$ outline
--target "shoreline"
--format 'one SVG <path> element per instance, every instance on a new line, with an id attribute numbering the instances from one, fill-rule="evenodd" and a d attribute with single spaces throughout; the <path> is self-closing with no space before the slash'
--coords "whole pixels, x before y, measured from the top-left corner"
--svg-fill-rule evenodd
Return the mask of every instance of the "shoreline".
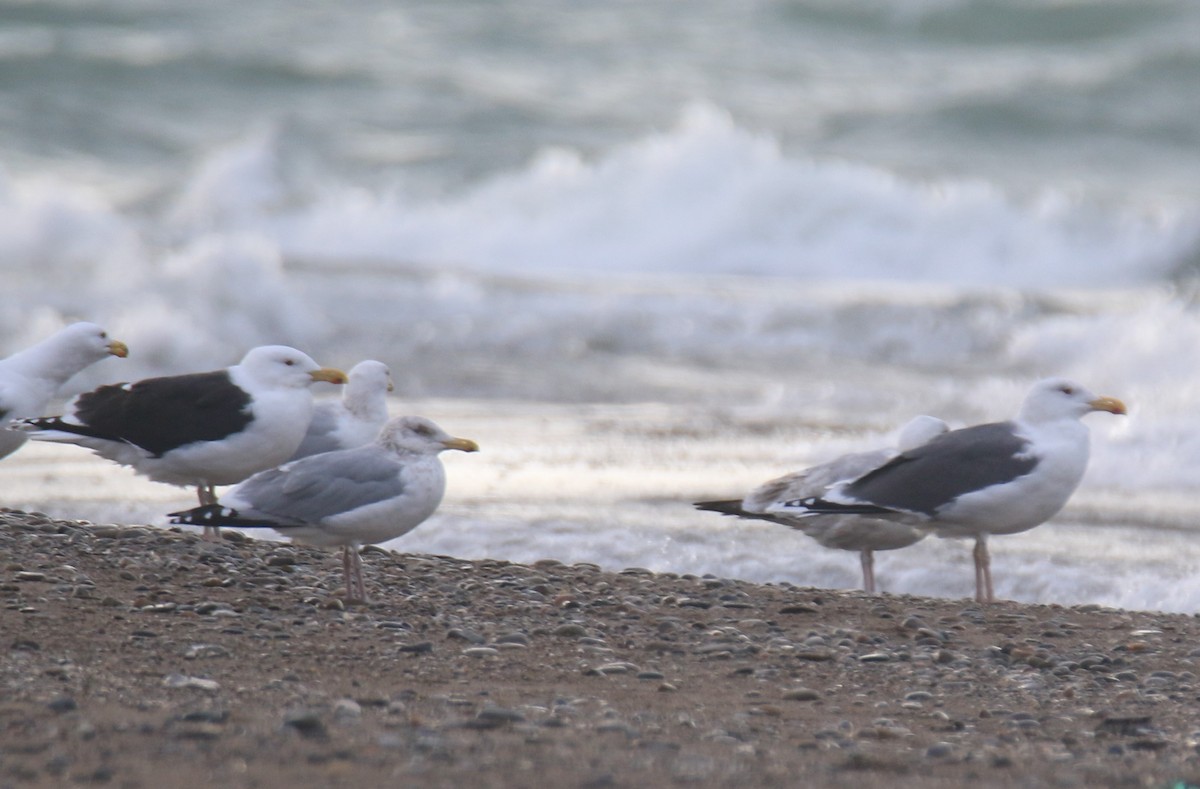
<path id="1" fill-rule="evenodd" d="M 175 786 L 475 785 L 480 786 L 841 786 L 857 783 L 906 787 L 1200 786 L 1200 728 L 1193 716 L 1199 698 L 1200 620 L 1196 616 L 1075 606 L 953 600 L 806 588 L 632 569 L 617 572 L 548 560 L 526 564 L 364 549 L 365 577 L 375 603 L 346 607 L 338 597 L 340 553 L 236 536 L 212 545 L 189 533 L 139 526 L 101 526 L 0 509 L 4 699 L 0 701 L 0 788 L 95 784 L 153 788 L 167 769 Z"/>

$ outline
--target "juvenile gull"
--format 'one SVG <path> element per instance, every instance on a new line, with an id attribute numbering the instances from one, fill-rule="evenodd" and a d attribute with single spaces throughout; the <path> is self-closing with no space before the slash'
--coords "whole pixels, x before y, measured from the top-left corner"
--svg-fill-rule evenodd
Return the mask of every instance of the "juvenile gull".
<path id="1" fill-rule="evenodd" d="M 219 371 L 152 378 L 133 383 L 107 385 L 75 397 L 63 415 L 20 419 L 13 424 L 39 440 L 77 444 L 159 482 L 196 487 L 201 505 L 216 502 L 214 486 L 238 483 L 253 474 L 284 462 L 298 448 L 311 418 L 313 403 L 310 385 L 318 381 L 345 384 L 345 373 L 320 366 L 304 353 L 285 346 L 262 346 L 248 351 L 239 364 Z M 215 530 L 205 532 L 210 539 L 217 534 Z"/>
<path id="2" fill-rule="evenodd" d="M 390 369 L 384 364 L 373 359 L 357 363 L 350 371 L 340 400 L 316 403 L 306 434 L 299 447 L 289 460 L 295 460 L 319 453 L 362 446 L 375 440 L 387 419 L 387 394 L 393 390 Z"/>
<path id="3" fill-rule="evenodd" d="M 109 338 L 106 330 L 93 323 L 77 321 L 38 343 L 0 361 L 0 425 L 8 425 L 11 420 L 41 414 L 66 381 L 87 367 L 109 356 L 127 357 L 128 349 L 124 343 Z M 14 452 L 29 438 L 25 433 L 14 430 L 0 430 L 0 459 Z"/>
<path id="4" fill-rule="evenodd" d="M 987 539 L 990 534 L 1013 534 L 1037 527 L 1061 510 L 1083 477 L 1089 454 L 1089 431 L 1080 419 L 1092 411 L 1126 414 L 1124 403 L 1111 397 L 1099 397 L 1075 382 L 1055 377 L 1035 383 L 1014 420 L 979 425 L 948 432 L 915 449 L 908 450 L 859 478 L 838 483 L 821 496 L 800 497 L 769 508 L 771 514 L 805 517 L 830 514 L 855 514 L 895 520 L 931 529 L 943 537 L 975 537 L 976 601 L 991 602 L 994 598 Z"/>
<path id="5" fill-rule="evenodd" d="M 794 516 L 769 513 L 770 509 L 790 500 L 819 496 L 836 483 L 855 478 L 883 464 L 896 455 L 898 450 L 881 449 L 844 455 L 822 464 L 768 481 L 740 500 L 696 502 L 698 509 L 777 523 L 801 530 L 825 548 L 859 551 L 865 592 L 872 593 L 876 590 L 874 571 L 874 551 L 904 548 L 922 539 L 926 533 L 907 524 L 860 515 Z M 948 430 L 946 423 L 934 417 L 921 415 L 914 418 L 902 428 L 897 442 L 899 451 L 916 448 Z"/>
<path id="6" fill-rule="evenodd" d="M 209 526 L 268 527 L 296 541 L 321 546 L 343 546 L 343 566 L 348 600 L 367 601 L 359 546 L 387 541 L 411 531 L 436 511 L 445 491 L 445 473 L 438 454 L 444 450 L 479 451 L 475 441 L 452 437 L 428 419 L 409 416 L 389 420 L 374 443 L 361 447 L 313 455 L 255 475 L 224 494 L 218 503 L 170 514 L 173 523 Z"/>

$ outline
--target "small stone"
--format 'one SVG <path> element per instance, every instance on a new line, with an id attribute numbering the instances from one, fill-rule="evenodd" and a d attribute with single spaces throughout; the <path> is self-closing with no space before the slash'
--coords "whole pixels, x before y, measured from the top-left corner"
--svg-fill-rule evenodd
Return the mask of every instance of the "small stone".
<path id="1" fill-rule="evenodd" d="M 943 742 L 938 742 L 928 747 L 925 752 L 926 757 L 931 758 L 945 758 L 952 755 L 954 748 L 951 743 Z"/>
<path id="2" fill-rule="evenodd" d="M 1143 734 L 1150 730 L 1152 717 L 1148 716 L 1105 717 L 1097 727 L 1096 731 L 1112 734 L 1131 736 Z"/>
<path id="3" fill-rule="evenodd" d="M 433 652 L 433 644 L 429 641 L 423 641 L 410 644 L 403 644 L 398 647 L 398 651 L 403 653 L 418 654 L 427 654 Z"/>
<path id="4" fill-rule="evenodd" d="M 475 631 L 463 628 L 453 628 L 447 632 L 446 638 L 451 639 L 455 639 L 464 641 L 474 644 L 484 644 L 486 640 L 484 636 Z"/>
<path id="5" fill-rule="evenodd" d="M 353 699 L 343 698 L 334 703 L 333 712 L 335 719 L 349 720 L 361 718 L 362 714 L 362 708 L 360 704 Z"/>
<path id="6" fill-rule="evenodd" d="M 76 701 L 72 697 L 62 696 L 51 700 L 47 705 L 48 708 L 55 712 L 60 714 L 76 710 L 78 706 Z"/>
<path id="7" fill-rule="evenodd" d="M 231 654 L 225 647 L 214 644 L 193 644 L 187 648 L 184 654 L 185 659 L 196 659 L 218 657 L 227 657 Z"/>
<path id="8" fill-rule="evenodd" d="M 193 723 L 181 728 L 174 732 L 174 737 L 178 739 L 197 740 L 202 740 L 209 741 L 218 739 L 223 732 L 222 728 L 219 724 L 199 722 L 201 723 Z"/>
<path id="9" fill-rule="evenodd" d="M 521 722 L 525 720 L 525 715 L 516 710 L 496 707 L 488 707 L 481 710 L 477 715 L 477 719 L 482 720 L 496 721 L 500 723 L 508 723 Z"/>
<path id="10" fill-rule="evenodd" d="M 801 701 L 814 701 L 820 699 L 820 693 L 815 690 L 807 688 L 794 688 L 786 691 L 781 696 L 784 700 Z"/>
<path id="11" fill-rule="evenodd" d="M 162 684 L 167 687 L 172 688 L 189 688 L 202 690 L 212 692 L 217 690 L 221 687 L 217 681 L 174 673 L 168 675 L 163 679 Z"/>
<path id="12" fill-rule="evenodd" d="M 837 652 L 830 648 L 811 648 L 813 649 L 796 650 L 795 655 L 798 659 L 816 662 L 833 661 L 837 656 Z"/>
<path id="13" fill-rule="evenodd" d="M 462 653 L 465 656 L 475 658 L 482 658 L 498 656 L 501 653 L 497 649 L 490 647 L 472 647 L 463 650 Z"/>
<path id="14" fill-rule="evenodd" d="M 225 724 L 228 720 L 230 715 L 229 710 L 220 709 L 216 710 L 199 710 L 186 713 L 180 718 L 183 722 L 194 723 Z"/>
<path id="15" fill-rule="evenodd" d="M 315 710 L 296 710 L 285 715 L 283 725 L 300 733 L 304 738 L 323 740 L 328 738 L 328 731 Z"/>
<path id="16" fill-rule="evenodd" d="M 494 643 L 498 645 L 502 644 L 518 646 L 529 646 L 529 638 L 523 633 L 515 632 L 500 636 L 495 639 Z"/>
<path id="17" fill-rule="evenodd" d="M 637 668 L 635 665 L 627 662 L 612 662 L 593 668 L 588 668 L 583 671 L 588 676 L 601 675 L 606 676 L 611 675 L 628 673 L 632 671 L 636 672 Z"/>
<path id="18" fill-rule="evenodd" d="M 552 631 L 553 635 L 561 637 L 581 637 L 586 636 L 587 630 L 583 626 L 576 623 L 566 623 L 559 626 Z"/>

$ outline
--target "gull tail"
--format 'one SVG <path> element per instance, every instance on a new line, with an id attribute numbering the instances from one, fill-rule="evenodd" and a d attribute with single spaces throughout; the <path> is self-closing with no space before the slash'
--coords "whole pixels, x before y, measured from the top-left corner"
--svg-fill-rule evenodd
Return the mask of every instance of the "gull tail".
<path id="1" fill-rule="evenodd" d="M 218 504 L 209 504 L 183 511 L 168 513 L 169 523 L 209 527 L 273 528 L 278 525 L 262 519 L 251 519 L 240 517 L 237 510 Z"/>
<path id="2" fill-rule="evenodd" d="M 771 514 L 780 515 L 796 518 L 823 515 L 897 515 L 896 510 L 865 503 L 842 503 L 832 502 L 816 496 L 789 500 L 771 507 Z"/>
<path id="3" fill-rule="evenodd" d="M 750 514 L 743 510 L 741 500 L 716 500 L 712 501 L 695 502 L 693 506 L 700 510 L 717 512 L 726 515 L 737 516 L 741 517 Z"/>
<path id="4" fill-rule="evenodd" d="M 107 440 L 122 440 L 84 425 L 65 421 L 61 416 L 46 416 L 15 419 L 9 422 L 7 429 L 31 434 L 30 438 L 46 441 L 76 443 L 82 438 L 91 438 Z"/>
<path id="5" fill-rule="evenodd" d="M 693 506 L 698 510 L 717 512 L 724 515 L 737 517 L 745 519 L 755 519 L 788 525 L 785 519 L 772 514 L 747 511 L 743 507 L 742 500 L 717 500 L 715 501 L 694 502 Z"/>

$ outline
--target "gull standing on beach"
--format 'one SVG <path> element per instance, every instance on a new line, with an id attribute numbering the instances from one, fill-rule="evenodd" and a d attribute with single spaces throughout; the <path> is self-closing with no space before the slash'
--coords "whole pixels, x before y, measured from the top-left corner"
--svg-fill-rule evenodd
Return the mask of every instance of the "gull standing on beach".
<path id="1" fill-rule="evenodd" d="M 7 426 L 11 420 L 40 415 L 69 378 L 108 356 L 127 357 L 128 349 L 124 343 L 111 339 L 103 328 L 91 322 L 77 322 L 66 327 L 38 343 L 0 361 L 0 426 Z M 29 436 L 17 430 L 0 429 L 0 458 L 9 456 L 24 444 Z"/>
<path id="2" fill-rule="evenodd" d="M 305 435 L 314 406 L 310 386 L 319 380 L 341 385 L 347 381 L 344 372 L 321 367 L 306 354 L 286 346 L 260 346 L 249 351 L 237 365 L 218 371 L 146 379 L 138 382 L 107 385 L 75 397 L 63 415 L 21 419 L 12 424 L 38 440 L 77 444 L 159 482 L 195 487 L 201 505 L 216 502 L 214 486 L 238 483 L 257 472 L 276 466 L 292 455 Z M 213 538 L 218 532 L 206 530 L 206 537 Z"/>
<path id="3" fill-rule="evenodd" d="M 323 546 L 343 546 L 343 567 L 348 601 L 367 602 L 359 546 L 375 544 L 398 537 L 414 529 L 435 512 L 445 492 L 445 471 L 438 454 L 447 449 L 475 452 L 480 448 L 473 440 L 452 437 L 427 418 L 408 416 L 389 420 L 374 443 L 362 447 L 317 454 L 255 475 L 224 494 L 218 503 L 170 514 L 172 523 L 220 527 L 271 528 L 297 542 Z"/>
<path id="4" fill-rule="evenodd" d="M 746 518 L 766 520 L 800 530 L 826 548 L 856 551 L 860 554 L 864 591 L 875 593 L 874 551 L 899 549 L 916 543 L 925 536 L 925 532 L 907 524 L 861 515 L 795 516 L 770 513 L 772 508 L 791 500 L 819 496 L 836 483 L 856 478 L 883 464 L 896 455 L 898 450 L 875 450 L 844 455 L 822 464 L 768 481 L 748 494 L 744 499 L 698 502 L 694 506 L 698 509 Z M 921 446 L 949 429 L 945 422 L 932 416 L 921 415 L 910 420 L 901 430 L 897 443 L 900 452 Z"/>
<path id="5" fill-rule="evenodd" d="M 1094 411 L 1125 415 L 1126 405 L 1114 398 L 1097 396 L 1079 384 L 1059 377 L 1037 382 L 1026 397 L 1015 420 L 978 425 L 948 432 L 915 449 L 907 450 L 863 476 L 837 484 L 822 495 L 796 498 L 769 508 L 769 513 L 794 517 L 847 514 L 894 520 L 933 530 L 941 537 L 973 537 L 977 602 L 992 602 L 994 595 L 987 541 L 989 535 L 1013 534 L 1032 529 L 1055 515 L 1065 504 L 1082 479 L 1089 458 L 1089 431 L 1080 418 Z"/>
<path id="6" fill-rule="evenodd" d="M 355 365 L 348 373 L 348 381 L 343 390 L 341 399 L 316 403 L 306 434 L 299 447 L 289 460 L 295 460 L 319 453 L 362 446 L 375 440 L 388 417 L 387 396 L 394 388 L 389 367 L 380 361 L 366 360 Z"/>

